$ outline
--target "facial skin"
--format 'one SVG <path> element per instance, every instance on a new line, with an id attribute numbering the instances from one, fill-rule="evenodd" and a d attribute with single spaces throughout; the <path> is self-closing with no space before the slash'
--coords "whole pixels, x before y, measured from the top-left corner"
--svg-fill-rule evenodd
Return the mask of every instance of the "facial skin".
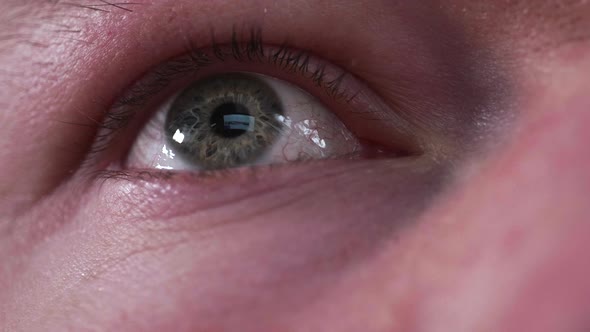
<path id="1" fill-rule="evenodd" d="M 0 3 L 0 297 L 0 331 L 380 331 L 428 332 L 493 331 L 581 332 L 590 330 L 590 205 L 590 154 L 587 147 L 590 140 L 590 5 L 584 1 L 420 1 L 328 1 L 142 0 L 127 4 L 79 1 L 5 0 Z M 260 26 L 266 45 L 280 45 L 287 39 L 291 47 L 305 50 L 350 72 L 372 95 L 365 109 L 383 109 L 380 120 L 367 123 L 375 138 L 387 143 L 418 146 L 420 151 L 409 157 L 361 160 L 329 160 L 211 173 L 122 169 L 121 164 L 142 124 L 138 119 L 99 154 L 88 157 L 97 140 L 98 126 L 121 96 L 155 67 L 186 52 L 187 41 L 199 47 L 210 47 L 212 28 L 220 43 L 229 44 L 233 28 L 244 26 Z M 142 113 L 154 113 L 156 101 L 140 106 Z"/>

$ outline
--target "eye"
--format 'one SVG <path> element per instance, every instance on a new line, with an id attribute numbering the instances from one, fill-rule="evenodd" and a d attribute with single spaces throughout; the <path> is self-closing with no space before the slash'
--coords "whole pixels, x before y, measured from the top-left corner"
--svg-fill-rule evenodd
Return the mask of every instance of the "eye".
<path id="1" fill-rule="evenodd" d="M 215 75 L 196 81 L 175 97 L 149 121 L 132 148 L 127 164 L 131 168 L 150 168 L 182 170 L 220 169 L 261 164 L 274 164 L 313 159 L 356 157 L 362 150 L 361 144 L 332 112 L 328 111 L 314 97 L 286 82 L 266 76 L 250 73 L 232 73 Z"/>
<path id="2" fill-rule="evenodd" d="M 97 152 L 112 143 L 111 165 L 121 162 L 119 167 L 125 170 L 155 169 L 205 171 L 323 159 L 379 158 L 414 155 L 419 147 L 407 122 L 395 113 L 353 75 L 338 67 L 305 51 L 293 49 L 285 45 L 278 47 L 264 45 L 260 33 L 253 31 L 246 41 L 240 42 L 234 32 L 230 44 L 217 44 L 214 38 L 211 47 L 188 49 L 186 54 L 168 61 L 152 70 L 137 82 L 122 96 L 108 116 L 98 140 Z"/>

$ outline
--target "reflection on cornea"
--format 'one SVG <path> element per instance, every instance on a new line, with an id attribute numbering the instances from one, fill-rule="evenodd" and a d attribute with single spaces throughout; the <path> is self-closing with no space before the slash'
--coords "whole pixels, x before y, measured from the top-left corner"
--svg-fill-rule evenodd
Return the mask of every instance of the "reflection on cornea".
<path id="1" fill-rule="evenodd" d="M 176 157 L 174 153 L 170 148 L 169 150 L 165 144 L 162 148 L 162 155 L 164 155 L 167 159 L 172 160 Z M 168 166 L 162 165 L 158 162 L 155 167 L 158 169 L 171 170 L 174 168 L 170 166 Z M 184 135 L 177 131 L 178 135 L 182 135 L 182 140 L 184 140 Z M 159 156 L 158 159 L 159 159 L 163 158 Z M 183 141 L 179 142 L 180 143 Z"/>
<path id="2" fill-rule="evenodd" d="M 292 120 L 288 117 L 286 117 L 282 115 L 277 114 L 276 116 L 275 114 L 276 119 L 280 122 L 286 127 L 290 129 L 292 128 Z"/>
<path id="3" fill-rule="evenodd" d="M 254 131 L 255 127 L 256 118 L 252 116 L 240 114 L 231 114 L 224 116 L 224 125 L 225 129 L 233 130 Z"/>
<path id="4" fill-rule="evenodd" d="M 173 140 L 180 144 L 183 143 L 184 139 L 185 139 L 185 135 L 183 133 L 182 134 L 178 128 L 173 136 Z"/>
<path id="5" fill-rule="evenodd" d="M 324 149 L 326 148 L 326 143 L 324 139 L 320 137 L 318 130 L 314 128 L 317 127 L 316 121 L 310 120 L 305 120 L 296 125 L 296 129 L 304 136 L 309 139 L 316 144 L 319 148 Z"/>

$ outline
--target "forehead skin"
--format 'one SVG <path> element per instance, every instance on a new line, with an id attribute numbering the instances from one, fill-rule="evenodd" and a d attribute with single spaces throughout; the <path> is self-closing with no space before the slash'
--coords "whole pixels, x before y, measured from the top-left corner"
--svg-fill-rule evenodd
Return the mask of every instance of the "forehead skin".
<path id="1" fill-rule="evenodd" d="M 32 307 L 49 301 L 61 291 L 67 294 L 70 278 L 76 279 L 80 291 L 57 305 L 47 305 L 44 318 L 58 329 L 60 313 L 70 313 L 71 324 L 84 324 L 87 316 L 102 323 L 97 311 L 123 325 L 134 320 L 108 297 L 126 301 L 119 293 L 131 292 L 146 279 L 153 287 L 147 292 L 138 289 L 132 302 L 149 329 L 150 308 L 137 309 L 156 292 L 165 304 L 162 310 L 181 323 L 196 318 L 174 314 L 199 302 L 183 297 L 183 287 L 192 282 L 179 279 L 171 286 L 160 280 L 175 271 L 142 271 L 148 263 L 166 264 L 168 250 L 186 259 L 190 272 L 222 273 L 224 280 L 205 280 L 212 289 L 219 285 L 221 298 L 238 286 L 222 283 L 240 273 L 231 267 L 246 263 L 230 257 L 226 260 L 202 259 L 201 251 L 214 256 L 239 251 L 239 246 L 199 246 L 206 234 L 188 234 L 192 241 L 160 252 L 142 242 L 137 230 L 127 232 L 123 225 L 103 223 L 97 210 L 86 234 L 98 229 L 120 242 L 98 237 L 96 247 L 85 247 L 73 236 L 52 237 L 64 223 L 84 224 L 89 220 L 74 220 L 80 208 L 76 199 L 52 199 L 77 167 L 82 152 L 94 137 L 84 130 L 64 130 L 64 124 L 83 118 L 100 119 L 117 94 L 127 88 L 139 73 L 183 50 L 166 39 L 195 29 L 197 41 L 209 38 L 207 18 L 226 19 L 229 33 L 232 21 L 259 21 L 263 10 L 272 11 L 263 24 L 277 28 L 268 37 L 279 43 L 285 31 L 303 36 L 296 41 L 303 48 L 312 48 L 330 58 L 368 56 L 375 62 L 392 63 L 405 33 L 430 36 L 435 27 L 449 27 L 449 33 L 459 31 L 467 46 L 492 52 L 513 82 L 521 116 L 506 144 L 468 166 L 455 189 L 397 241 L 391 241 L 356 270 L 333 279 L 319 280 L 315 278 L 325 266 L 318 262 L 314 271 L 296 271 L 308 277 L 299 291 L 273 284 L 269 291 L 254 294 L 264 304 L 279 290 L 285 303 L 294 297 L 305 304 L 281 323 L 306 330 L 361 331 L 533 331 L 546 332 L 577 331 L 587 327 L 590 271 L 581 253 L 588 252 L 588 197 L 590 157 L 585 152 L 590 121 L 587 74 L 590 70 L 590 4 L 586 1 L 368 1 L 305 1 L 153 0 L 114 5 L 104 1 L 0 1 L 0 189 L 0 250 L 13 260 L 0 266 L 0 323 L 34 324 L 20 317 L 35 317 Z M 98 281 L 107 286 L 119 285 L 118 293 L 107 294 L 81 284 L 91 278 L 78 273 L 81 265 L 101 266 L 100 256 L 119 244 L 126 252 L 123 256 L 108 257 L 115 266 Z M 253 233 L 262 240 L 294 230 L 290 226 L 272 235 L 272 224 L 264 224 Z M 266 282 L 263 271 L 248 272 L 253 290 Z M 388 78 L 369 66 L 367 70 L 377 86 Z M 269 249 L 249 242 L 248 253 L 264 255 Z M 49 251 L 28 258 L 36 244 Z M 339 29 L 330 28 L 342 22 L 361 22 L 358 26 L 346 23 Z M 212 269 L 197 272 L 196 261 Z M 243 225 L 233 232 L 251 235 Z M 169 300 L 168 296 L 187 300 L 179 304 Z M 78 317 L 77 307 L 86 309 L 84 318 Z M 277 220 L 289 217 L 279 212 L 272 214 Z M 227 323 L 246 326 L 240 319 Z M 5 309 L 21 309 L 17 316 Z M 250 309 L 245 299 L 239 309 Z M 295 214 L 305 208 L 286 210 Z M 247 298 L 249 288 L 239 292 Z M 79 142 L 80 151 L 69 143 Z M 381 53 L 370 45 L 380 45 Z M 124 231 L 119 238 L 114 230 Z"/>

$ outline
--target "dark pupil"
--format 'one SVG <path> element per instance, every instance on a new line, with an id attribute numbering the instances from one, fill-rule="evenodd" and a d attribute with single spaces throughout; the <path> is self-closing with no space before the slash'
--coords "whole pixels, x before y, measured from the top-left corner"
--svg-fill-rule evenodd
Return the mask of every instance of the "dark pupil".
<path id="1" fill-rule="evenodd" d="M 235 138 L 247 132 L 253 128 L 252 126 L 255 119 L 249 115 L 248 109 L 243 105 L 236 103 L 223 103 L 214 110 L 210 119 L 210 125 L 214 133 L 225 138 Z"/>

